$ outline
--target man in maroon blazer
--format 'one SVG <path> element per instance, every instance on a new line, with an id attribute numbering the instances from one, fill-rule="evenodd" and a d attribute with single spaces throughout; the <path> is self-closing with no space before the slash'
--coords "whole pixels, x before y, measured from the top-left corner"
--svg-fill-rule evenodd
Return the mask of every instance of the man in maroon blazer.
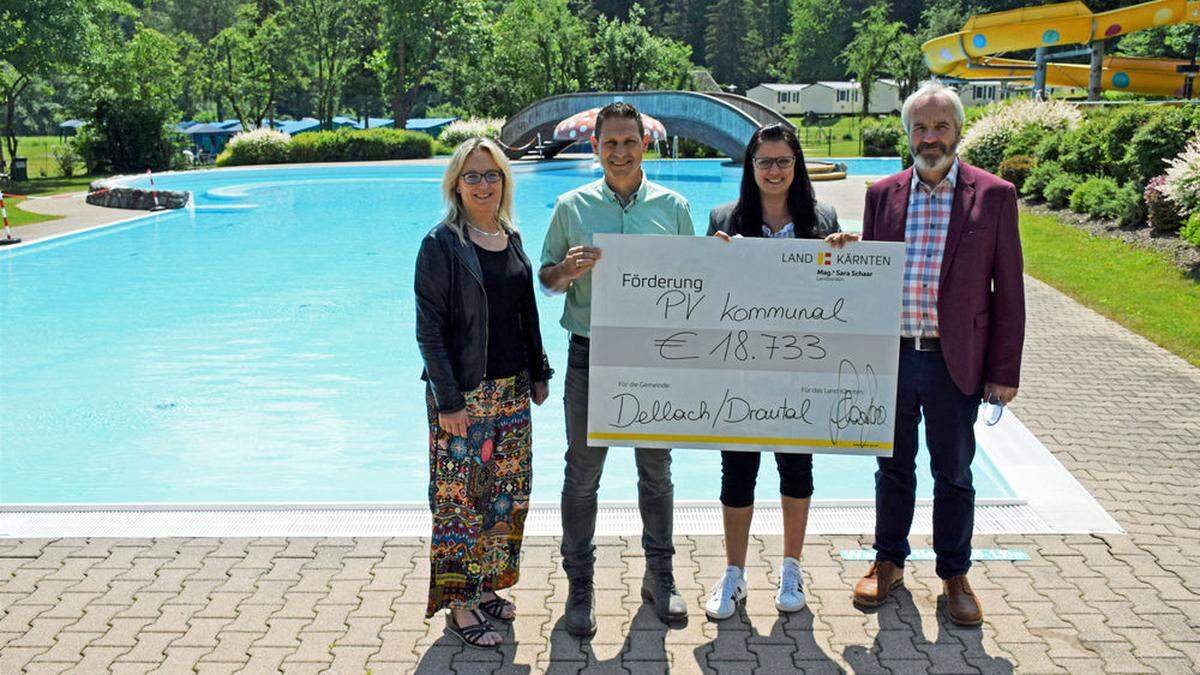
<path id="1" fill-rule="evenodd" d="M 924 417 L 934 483 L 933 539 L 937 574 L 943 581 L 950 619 L 961 625 L 979 625 L 983 612 L 967 581 L 973 528 L 974 496 L 971 467 L 975 451 L 974 425 L 981 399 L 1008 404 L 1017 393 L 1025 325 L 1023 281 L 1016 192 L 1012 184 L 959 160 L 956 153 L 963 122 L 962 105 L 954 91 L 932 82 L 909 97 L 901 111 L 915 167 L 874 183 L 867 192 L 862 239 L 906 242 L 906 251 L 893 457 L 879 459 L 876 480 L 875 562 L 854 589 L 855 605 L 872 608 L 884 602 L 891 590 L 901 584 L 915 502 L 918 422 Z"/>

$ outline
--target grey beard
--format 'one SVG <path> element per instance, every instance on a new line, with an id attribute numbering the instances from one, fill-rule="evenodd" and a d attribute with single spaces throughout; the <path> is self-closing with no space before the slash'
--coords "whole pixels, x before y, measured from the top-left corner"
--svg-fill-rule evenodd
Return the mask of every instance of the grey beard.
<path id="1" fill-rule="evenodd" d="M 937 172 L 948 168 L 953 162 L 956 156 L 956 147 L 945 153 L 939 161 L 931 163 L 918 153 L 912 153 L 914 164 L 919 171 L 924 172 Z"/>

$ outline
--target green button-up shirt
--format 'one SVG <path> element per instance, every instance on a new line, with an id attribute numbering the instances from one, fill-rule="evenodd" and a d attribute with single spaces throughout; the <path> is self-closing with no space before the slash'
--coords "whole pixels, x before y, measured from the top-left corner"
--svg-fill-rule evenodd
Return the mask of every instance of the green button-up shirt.
<path id="1" fill-rule="evenodd" d="M 641 185 L 628 204 L 623 205 L 603 178 L 559 196 L 554 208 L 541 259 L 542 266 L 558 264 L 564 260 L 569 249 L 581 245 L 593 246 L 592 235 L 598 233 L 633 234 L 673 234 L 694 235 L 694 230 L 689 206 L 684 196 L 643 178 Z M 567 290 L 561 325 L 572 333 L 590 338 L 591 271 L 571 283 Z"/>

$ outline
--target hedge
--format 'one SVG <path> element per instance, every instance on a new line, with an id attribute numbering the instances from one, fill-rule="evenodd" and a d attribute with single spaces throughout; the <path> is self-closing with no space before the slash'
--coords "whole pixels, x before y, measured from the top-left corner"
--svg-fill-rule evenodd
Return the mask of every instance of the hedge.
<path id="1" fill-rule="evenodd" d="M 264 140 L 251 144 L 230 143 L 217 159 L 218 166 L 230 166 L 238 164 L 365 161 L 429 158 L 433 156 L 433 139 L 425 134 L 413 131 L 377 128 L 364 130 L 343 129 L 306 133 L 291 137 L 284 146 L 273 139 L 269 143 Z M 239 145 L 245 145 L 244 151 Z"/>

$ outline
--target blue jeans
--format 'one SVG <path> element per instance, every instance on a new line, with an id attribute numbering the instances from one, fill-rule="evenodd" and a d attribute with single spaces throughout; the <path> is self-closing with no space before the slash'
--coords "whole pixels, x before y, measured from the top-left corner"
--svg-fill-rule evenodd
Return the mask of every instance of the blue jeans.
<path id="1" fill-rule="evenodd" d="M 597 513 L 597 492 L 608 448 L 587 445 L 588 373 L 588 347 L 572 341 L 570 345 L 564 397 L 568 448 L 565 457 L 565 474 L 561 500 L 562 536 L 561 549 L 564 571 L 569 578 L 589 577 L 593 575 L 595 556 L 594 536 Z M 643 526 L 642 545 L 648 570 L 672 570 L 673 542 L 673 486 L 670 473 L 671 457 L 669 449 L 636 448 L 635 454 L 638 476 L 638 503 Z"/>
<path id="2" fill-rule="evenodd" d="M 888 560 L 902 567 L 910 551 L 908 541 L 915 505 L 916 480 L 915 459 L 918 446 L 918 425 L 924 413 L 926 437 L 934 483 L 933 518 L 933 544 L 936 555 L 936 573 L 943 579 L 964 574 L 969 570 L 975 494 L 971 466 L 975 450 L 974 424 L 980 399 L 980 393 L 963 394 L 951 378 L 941 352 L 921 352 L 903 346 L 900 353 L 893 458 L 878 458 L 878 470 L 875 475 L 876 491 L 876 522 L 874 546 L 877 560 Z"/>

